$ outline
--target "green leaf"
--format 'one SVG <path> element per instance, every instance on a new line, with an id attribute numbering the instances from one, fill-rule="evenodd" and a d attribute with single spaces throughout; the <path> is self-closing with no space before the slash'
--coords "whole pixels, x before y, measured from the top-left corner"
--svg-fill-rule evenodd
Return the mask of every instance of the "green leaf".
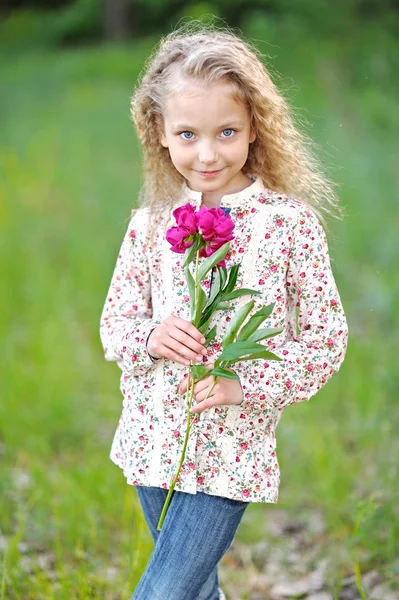
<path id="1" fill-rule="evenodd" d="M 190 271 L 188 265 L 184 270 L 185 275 L 188 287 L 190 299 L 190 318 L 191 322 L 194 316 L 194 308 L 195 288 L 195 284 L 194 279 Z"/>
<path id="2" fill-rule="evenodd" d="M 219 262 L 224 259 L 228 251 L 230 246 L 230 242 L 226 242 L 223 246 L 220 247 L 217 251 L 207 258 L 206 258 L 198 271 L 198 281 L 202 281 L 206 276 L 211 269 Z"/>
<path id="3" fill-rule="evenodd" d="M 233 364 L 237 362 L 262 358 L 265 359 L 278 361 L 282 361 L 282 359 L 273 353 L 270 352 L 266 350 L 263 350 L 265 351 L 249 354 L 251 355 L 241 357 L 234 360 L 230 360 L 228 364 Z"/>
<path id="4" fill-rule="evenodd" d="M 236 379 L 238 380 L 240 379 L 238 375 L 237 374 L 230 371 L 221 367 L 217 367 L 208 372 L 211 374 L 218 377 L 220 376 L 232 379 Z"/>
<path id="5" fill-rule="evenodd" d="M 235 314 L 230 323 L 229 327 L 222 340 L 222 345 L 223 347 L 227 346 L 232 343 L 239 329 L 248 315 L 252 309 L 255 301 L 251 300 L 239 309 Z"/>
<path id="6" fill-rule="evenodd" d="M 253 294 L 261 294 L 261 292 L 256 290 L 253 290 L 245 288 L 241 288 L 239 289 L 231 292 L 225 296 L 223 296 L 223 300 L 225 301 L 229 301 L 242 296 L 244 295 Z"/>
<path id="7" fill-rule="evenodd" d="M 196 253 L 199 249 L 204 243 L 202 237 L 199 233 L 195 233 L 193 244 L 190 247 L 186 249 L 184 256 L 183 268 L 187 267 L 194 259 Z"/>
<path id="8" fill-rule="evenodd" d="M 229 361 L 238 359 L 248 354 L 253 353 L 264 351 L 265 349 L 264 345 L 257 343 L 246 341 L 237 341 L 231 343 L 225 347 L 222 353 L 218 358 L 218 365 L 222 361 Z"/>
<path id="9" fill-rule="evenodd" d="M 210 341 L 212 341 L 216 336 L 217 329 L 215 324 L 215 326 L 206 334 L 205 339 L 205 343 L 203 344 L 205 347 L 209 345 Z"/>
<path id="10" fill-rule="evenodd" d="M 224 302 L 220 302 L 217 306 L 217 310 L 228 310 L 234 308 L 234 306 L 230 304 Z"/>
<path id="11" fill-rule="evenodd" d="M 246 339 L 249 341 L 258 342 L 267 338 L 273 337 L 279 334 L 283 331 L 283 328 L 263 328 L 258 330 Z"/>
<path id="12" fill-rule="evenodd" d="M 273 310 L 275 303 L 270 304 L 270 305 L 263 307 L 252 316 L 240 331 L 237 338 L 238 341 L 247 340 L 259 327 L 264 320 L 269 317 Z"/>
<path id="13" fill-rule="evenodd" d="M 208 328 L 211 317 L 210 315 L 205 321 L 203 316 L 200 321 L 200 322 L 197 326 L 197 328 L 204 336 Z"/>
<path id="14" fill-rule="evenodd" d="M 193 323 L 196 327 L 198 325 L 201 320 L 202 312 L 205 306 L 206 302 L 206 295 L 204 291 L 200 285 L 198 287 L 198 295 L 196 300 L 196 304 L 194 308 L 194 316 Z"/>
<path id="15" fill-rule="evenodd" d="M 190 367 L 190 370 L 193 378 L 197 380 L 201 380 L 202 379 L 210 374 L 210 371 L 203 365 L 194 365 Z"/>
<path id="16" fill-rule="evenodd" d="M 239 269 L 241 265 L 241 263 L 237 263 L 230 268 L 229 273 L 229 277 L 228 282 L 226 286 L 223 291 L 225 295 L 233 291 L 236 284 Z"/>
<path id="17" fill-rule="evenodd" d="M 217 266 L 216 268 L 218 273 L 220 273 L 221 287 L 224 288 L 226 282 L 228 277 L 228 272 L 226 267 L 221 266 Z"/>

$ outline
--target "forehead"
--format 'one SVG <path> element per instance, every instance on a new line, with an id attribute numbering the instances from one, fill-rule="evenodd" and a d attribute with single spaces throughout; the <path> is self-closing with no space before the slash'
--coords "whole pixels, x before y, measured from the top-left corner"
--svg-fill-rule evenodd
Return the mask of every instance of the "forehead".
<path id="1" fill-rule="evenodd" d="M 203 126 L 216 126 L 227 121 L 233 120 L 245 122 L 249 119 L 249 111 L 243 101 L 239 99 L 232 85 L 224 82 L 217 82 L 210 85 L 201 84 L 201 82 L 188 82 L 179 93 L 173 93 L 169 95 L 164 111 L 164 117 L 165 121 L 172 125 L 179 123 L 188 123 L 199 124 Z"/>

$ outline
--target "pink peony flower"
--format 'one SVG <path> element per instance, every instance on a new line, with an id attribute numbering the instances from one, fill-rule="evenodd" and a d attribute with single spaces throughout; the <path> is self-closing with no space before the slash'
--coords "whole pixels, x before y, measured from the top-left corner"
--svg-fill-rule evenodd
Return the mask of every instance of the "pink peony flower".
<path id="1" fill-rule="evenodd" d="M 197 222 L 198 228 L 202 236 L 205 241 L 211 241 L 215 244 L 219 244 L 218 248 L 226 242 L 234 238 L 233 237 L 232 232 L 235 226 L 232 220 L 221 208 L 217 207 L 210 209 L 203 207 L 197 212 Z"/>
<path id="2" fill-rule="evenodd" d="M 192 245 L 194 239 L 190 239 L 191 235 L 185 227 L 176 226 L 167 230 L 166 235 L 166 239 L 171 245 L 171 250 L 177 253 L 184 254 L 185 250 Z"/>
<path id="3" fill-rule="evenodd" d="M 187 230 L 188 235 L 195 234 L 197 231 L 197 220 L 195 211 L 195 207 L 189 203 L 176 209 L 172 213 L 176 220 L 177 225 Z"/>

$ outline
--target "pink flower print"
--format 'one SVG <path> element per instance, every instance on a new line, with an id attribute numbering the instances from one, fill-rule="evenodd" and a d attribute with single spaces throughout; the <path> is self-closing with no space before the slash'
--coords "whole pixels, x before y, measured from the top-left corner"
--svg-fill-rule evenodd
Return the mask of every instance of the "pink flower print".
<path id="1" fill-rule="evenodd" d="M 334 307 L 337 306 L 337 301 L 335 300 L 331 300 L 330 302 L 330 306 Z"/>
<path id="2" fill-rule="evenodd" d="M 301 278 L 305 278 L 306 277 L 306 273 L 305 272 L 301 272 L 300 275 Z"/>
<path id="3" fill-rule="evenodd" d="M 242 448 L 240 449 L 247 450 L 248 446 L 249 445 L 245 442 L 241 442 L 240 447 Z"/>
<path id="4" fill-rule="evenodd" d="M 266 233 L 265 235 L 265 239 L 270 239 L 270 233 Z"/>
<path id="5" fill-rule="evenodd" d="M 235 461 L 236 462 L 240 462 L 240 460 L 239 456 L 236 456 Z"/>
<path id="6" fill-rule="evenodd" d="M 260 285 L 264 285 L 265 283 L 264 279 L 259 279 L 258 284 Z"/>
<path id="7" fill-rule="evenodd" d="M 179 430 L 175 430 L 173 433 L 173 434 L 176 439 L 180 437 L 180 432 Z"/>
<path id="8" fill-rule="evenodd" d="M 198 484 L 202 484 L 203 482 L 203 477 L 199 476 L 198 478 L 197 476 L 197 482 Z"/>
<path id="9" fill-rule="evenodd" d="M 286 380 L 286 387 L 287 389 L 291 389 L 292 387 L 292 382 L 288 380 L 287 382 Z"/>
<path id="10" fill-rule="evenodd" d="M 136 231 L 132 229 L 130 232 L 130 234 L 129 234 L 131 239 L 136 239 Z"/>
<path id="11" fill-rule="evenodd" d="M 280 227 L 284 224 L 283 223 L 281 219 L 277 219 L 275 222 L 276 227 Z"/>
<path id="12" fill-rule="evenodd" d="M 270 267 L 270 271 L 274 273 L 277 271 L 277 267 L 276 265 L 273 265 Z"/>
<path id="13" fill-rule="evenodd" d="M 330 338 L 327 342 L 327 344 L 331 347 L 335 346 L 334 345 L 334 341 L 331 339 Z"/>
<path id="14" fill-rule="evenodd" d="M 312 364 L 308 364 L 307 368 L 308 372 L 312 372 L 314 369 L 314 368 Z"/>
<path id="15" fill-rule="evenodd" d="M 250 495 L 250 491 L 248 489 L 244 489 L 242 493 L 244 497 L 248 497 Z"/>

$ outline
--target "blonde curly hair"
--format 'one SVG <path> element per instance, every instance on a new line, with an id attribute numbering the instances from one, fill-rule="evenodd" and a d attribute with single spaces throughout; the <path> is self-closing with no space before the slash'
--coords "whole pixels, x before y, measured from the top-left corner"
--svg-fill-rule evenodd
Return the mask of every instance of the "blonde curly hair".
<path id="1" fill-rule="evenodd" d="M 179 196 L 184 178 L 175 168 L 170 158 L 168 149 L 160 144 L 160 130 L 162 126 L 165 103 L 170 95 L 183 90 L 185 81 L 198 82 L 208 85 L 222 80 L 230 83 L 234 96 L 242 100 L 248 107 L 252 126 L 256 132 L 256 139 L 249 147 L 248 157 L 242 172 L 259 176 L 267 188 L 295 197 L 311 207 L 323 221 L 323 214 L 338 215 L 340 211 L 333 184 L 324 174 L 318 159 L 312 149 L 313 143 L 295 125 L 289 105 L 274 84 L 258 50 L 226 27 L 221 28 L 194 21 L 184 25 L 163 38 L 146 64 L 131 101 L 131 116 L 142 144 L 144 182 L 140 192 L 139 205 L 150 207 L 154 223 Z"/>

